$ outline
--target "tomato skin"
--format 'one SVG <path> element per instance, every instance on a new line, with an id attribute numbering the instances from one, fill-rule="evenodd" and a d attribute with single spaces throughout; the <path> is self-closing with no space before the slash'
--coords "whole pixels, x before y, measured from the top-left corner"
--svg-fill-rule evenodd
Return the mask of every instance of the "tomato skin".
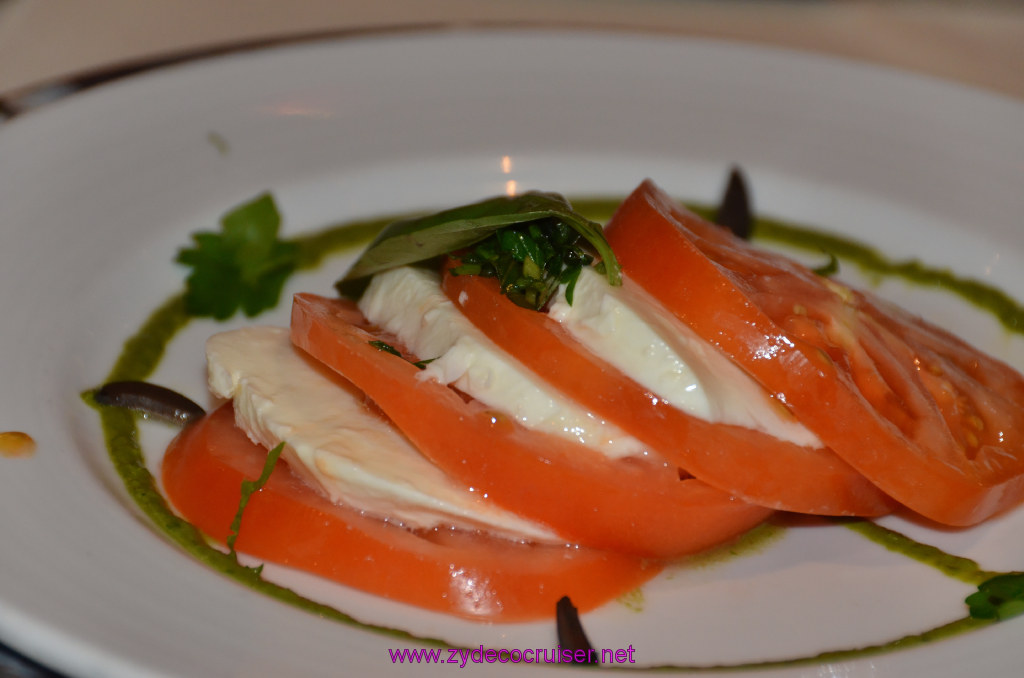
<path id="1" fill-rule="evenodd" d="M 582 548 L 528 545 L 483 536 L 440 531 L 423 536 L 334 504 L 315 492 L 279 461 L 266 486 L 252 495 L 244 514 L 235 546 L 240 552 L 318 574 L 358 589 L 417 606 L 475 620 L 508 622 L 552 618 L 558 598 L 568 594 L 579 608 L 589 610 L 643 584 L 662 569 L 659 563 L 617 554 Z M 208 536 L 225 542 L 238 505 L 242 480 L 258 478 L 268 451 L 254 444 L 236 427 L 230 402 L 187 429 L 173 442 L 163 462 L 162 479 L 169 498 L 179 512 Z"/>
<path id="2" fill-rule="evenodd" d="M 647 180 L 619 208 L 605 232 L 625 272 L 704 338 L 718 346 L 766 388 L 781 397 L 798 419 L 839 455 L 897 501 L 931 520 L 954 526 L 972 525 L 1024 500 L 1024 380 L 1012 368 L 981 353 L 946 332 L 860 292 L 843 287 L 782 256 L 760 251 L 686 210 Z M 641 246 L 656 241 L 658 248 Z"/>
<path id="3" fill-rule="evenodd" d="M 757 525 L 771 514 L 770 510 L 741 501 L 694 479 L 681 480 L 675 467 L 638 460 L 614 460 L 557 437 L 528 430 L 504 416 L 484 409 L 477 402 L 466 402 L 456 391 L 435 381 L 419 378 L 419 370 L 406 360 L 378 350 L 369 343 L 382 338 L 367 331 L 364 319 L 352 303 L 308 294 L 295 295 L 291 327 L 293 343 L 338 372 L 366 393 L 422 453 L 451 477 L 491 498 L 497 505 L 548 526 L 574 544 L 650 557 L 665 558 L 701 551 L 724 542 Z"/>
<path id="4" fill-rule="evenodd" d="M 453 276 L 447 270 L 442 283 L 447 296 L 475 325 L 500 347 L 511 353 L 539 377 L 598 416 L 614 423 L 627 432 L 648 444 L 662 456 L 712 486 L 756 504 L 775 509 L 822 515 L 881 516 L 891 511 L 896 503 L 830 450 L 802 447 L 741 426 L 712 423 L 688 414 L 653 396 L 636 382 L 584 348 L 558 322 L 545 314 L 519 307 L 500 293 L 496 279 L 476 276 Z"/>

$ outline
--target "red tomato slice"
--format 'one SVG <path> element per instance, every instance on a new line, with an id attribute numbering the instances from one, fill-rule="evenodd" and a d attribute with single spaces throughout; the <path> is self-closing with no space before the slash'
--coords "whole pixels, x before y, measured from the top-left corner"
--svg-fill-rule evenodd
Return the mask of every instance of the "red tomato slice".
<path id="1" fill-rule="evenodd" d="M 948 333 L 871 297 L 833 282 L 784 257 L 758 250 L 726 231 L 695 216 L 647 180 L 623 203 L 605 232 L 626 272 L 701 336 L 716 345 L 790 408 L 823 442 L 892 497 L 926 517 L 948 525 L 968 526 L 1019 503 L 1024 496 L 1024 379 L 1008 365 L 984 355 Z"/>
<path id="2" fill-rule="evenodd" d="M 489 410 L 437 381 L 421 379 L 417 368 L 406 360 L 377 349 L 369 342 L 388 339 L 367 331 L 364 319 L 352 303 L 305 294 L 295 296 L 292 319 L 292 342 L 341 374 L 366 393 L 423 454 L 452 477 L 490 498 L 499 506 L 546 525 L 570 541 L 592 547 L 652 557 L 670 557 L 700 551 L 729 540 L 764 520 L 771 511 L 742 501 L 694 479 L 680 479 L 677 467 L 637 460 L 610 460 L 601 454 L 555 436 L 530 431 L 503 415 Z"/>
<path id="3" fill-rule="evenodd" d="M 553 387 L 603 419 L 611 421 L 699 479 L 750 502 L 776 509 L 814 514 L 876 516 L 891 512 L 894 502 L 848 464 L 827 449 L 812 449 L 783 441 L 767 434 L 738 426 L 712 423 L 688 414 L 651 395 L 648 390 L 584 348 L 560 324 L 545 314 L 519 307 L 500 293 L 496 279 L 473 276 L 453 276 L 446 273 L 442 284 L 448 297 L 480 330 Z"/>
<path id="4" fill-rule="evenodd" d="M 413 532 L 337 505 L 317 494 L 280 461 L 262 490 L 253 494 L 244 512 L 235 548 L 255 557 L 305 570 L 371 593 L 413 605 L 473 619 L 506 622 L 552 618 L 558 598 L 567 594 L 580 609 L 591 609 L 639 586 L 661 571 L 660 564 L 633 557 L 583 548 L 529 545 L 473 534 L 442 531 Z M 227 404 L 178 435 L 163 461 L 162 479 L 169 499 L 182 515 L 210 537 L 225 542 L 238 505 L 242 481 L 259 477 L 268 451 L 254 444 L 235 426 L 231 404 Z"/>

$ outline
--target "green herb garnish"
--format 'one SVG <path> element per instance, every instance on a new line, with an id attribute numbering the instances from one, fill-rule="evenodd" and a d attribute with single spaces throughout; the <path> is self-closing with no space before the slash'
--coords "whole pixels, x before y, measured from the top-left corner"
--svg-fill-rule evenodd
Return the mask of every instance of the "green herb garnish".
<path id="1" fill-rule="evenodd" d="M 379 350 L 399 357 L 403 357 L 401 352 L 391 345 L 386 342 L 377 340 L 371 340 L 368 344 Z"/>
<path id="2" fill-rule="evenodd" d="M 384 229 L 336 287 L 343 296 L 355 297 L 362 293 L 368 277 L 381 271 L 428 260 L 480 244 L 485 252 L 472 251 L 470 260 L 463 259 L 463 265 L 472 267 L 479 264 L 482 271 L 490 256 L 500 257 L 498 250 L 509 253 L 516 266 L 501 268 L 511 282 L 530 278 L 529 284 L 512 285 L 521 298 L 534 305 L 548 287 L 573 280 L 572 269 L 582 265 L 576 238 L 581 237 L 592 247 L 604 265 L 604 273 L 611 285 L 621 284 L 620 267 L 598 224 L 573 211 L 568 201 L 558 194 L 532 192 L 512 197 L 497 197 L 423 217 L 395 222 Z M 495 235 L 498 247 L 482 243 Z M 472 269 L 466 268 L 461 272 L 468 275 Z M 560 259 L 550 262 L 552 254 Z"/>
<path id="3" fill-rule="evenodd" d="M 830 277 L 839 272 L 839 263 L 837 257 L 830 252 L 825 252 L 829 257 L 829 261 L 823 265 L 812 269 L 812 272 L 823 277 Z"/>
<path id="4" fill-rule="evenodd" d="M 252 494 L 259 490 L 267 483 L 284 448 L 283 441 L 268 453 L 261 475 L 255 481 L 249 480 L 243 481 L 241 485 L 241 494 L 237 511 L 230 526 L 230 533 L 225 542 L 231 554 L 236 554 L 234 546 L 238 536 L 244 511 Z"/>
<path id="5" fill-rule="evenodd" d="M 219 320 L 230 318 L 240 307 L 249 318 L 277 305 L 284 283 L 298 265 L 299 248 L 296 244 L 279 240 L 278 235 L 281 219 L 272 197 L 264 194 L 222 216 L 220 233 L 202 232 L 193 234 L 194 247 L 180 250 L 175 260 L 193 269 L 186 281 L 185 303 L 187 312 L 194 317 L 211 316 Z"/>
<path id="6" fill-rule="evenodd" d="M 977 619 L 992 619 L 1003 620 L 1024 613 L 1024 573 L 1009 573 L 995 576 L 979 584 L 977 592 L 967 597 L 965 601 L 969 607 L 970 616 Z"/>
<path id="7" fill-rule="evenodd" d="M 379 350 L 396 356 L 405 359 L 405 357 L 400 351 L 390 344 L 386 342 L 378 340 L 372 340 L 367 343 Z M 435 358 L 431 358 L 412 362 L 410 363 L 419 369 L 425 369 L 427 365 L 437 359 Z"/>
<path id="8" fill-rule="evenodd" d="M 461 263 L 450 271 L 455 275 L 478 275 L 497 278 L 502 292 L 518 305 L 535 310 L 543 308 L 561 283 L 567 285 L 566 300 L 572 304 L 572 292 L 582 267 L 591 263 L 594 258 L 583 250 L 579 242 L 581 236 L 558 219 L 548 219 L 521 226 L 507 227 L 489 236 L 466 253 L 455 256 Z"/>

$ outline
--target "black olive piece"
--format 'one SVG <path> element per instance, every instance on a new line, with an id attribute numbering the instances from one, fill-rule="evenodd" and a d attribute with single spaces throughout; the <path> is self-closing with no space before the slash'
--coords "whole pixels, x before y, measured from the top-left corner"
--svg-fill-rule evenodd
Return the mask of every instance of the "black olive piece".
<path id="1" fill-rule="evenodd" d="M 187 397 L 165 387 L 141 381 L 118 381 L 105 384 L 94 393 L 95 402 L 101 405 L 131 409 L 184 426 L 197 421 L 205 415 L 205 410 Z"/>
<path id="2" fill-rule="evenodd" d="M 737 166 L 733 166 L 730 171 L 725 191 L 714 218 L 714 222 L 728 229 L 739 238 L 746 240 L 750 239 L 753 223 L 750 196 L 742 169 Z"/>
<path id="3" fill-rule="evenodd" d="M 570 650 L 574 653 L 579 650 L 585 650 L 589 659 L 586 663 L 596 665 L 600 664 L 597 653 L 593 649 L 583 629 L 577 608 L 573 605 L 569 596 L 564 596 L 556 603 L 556 621 L 558 642 L 561 648 Z"/>

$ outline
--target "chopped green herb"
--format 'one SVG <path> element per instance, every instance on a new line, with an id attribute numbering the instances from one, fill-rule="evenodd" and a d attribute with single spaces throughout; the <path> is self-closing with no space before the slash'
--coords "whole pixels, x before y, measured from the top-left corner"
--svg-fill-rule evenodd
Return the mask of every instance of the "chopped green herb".
<path id="1" fill-rule="evenodd" d="M 193 269 L 186 281 L 185 306 L 191 316 L 211 316 L 219 320 L 230 318 L 240 307 L 249 318 L 276 306 L 285 281 L 297 268 L 299 251 L 297 244 L 278 240 L 278 232 L 281 219 L 272 197 L 265 193 L 252 201 L 235 208 L 221 219 L 220 233 L 204 232 L 193 234 L 194 247 L 180 250 L 176 260 Z"/>
<path id="2" fill-rule="evenodd" d="M 985 581 L 978 586 L 978 591 L 965 599 L 972 617 L 978 619 L 991 619 L 1004 620 L 1024 613 L 1024 573 L 1009 573 L 995 576 Z"/>
<path id="3" fill-rule="evenodd" d="M 571 265 L 584 265 L 580 256 L 578 264 L 561 261 L 553 273 L 549 260 L 553 253 L 547 246 L 556 243 L 563 249 L 582 252 L 575 240 L 580 236 L 592 247 L 604 265 L 603 273 L 611 285 L 621 284 L 620 268 L 599 224 L 574 211 L 564 197 L 556 194 L 532 192 L 512 197 L 498 197 L 419 218 L 395 222 L 384 229 L 336 287 L 343 296 L 356 297 L 363 292 L 368 276 L 388 269 L 429 260 L 475 246 L 469 257 L 463 259 L 459 274 L 494 275 L 507 287 L 536 308 L 536 300 L 550 297 L 549 286 L 557 287 L 559 277 Z M 516 265 L 496 268 L 493 259 L 506 257 Z M 567 243 L 573 233 L 571 248 Z"/>
<path id="4" fill-rule="evenodd" d="M 523 226 L 508 227 L 491 235 L 464 254 L 454 255 L 461 263 L 452 269 L 453 275 L 478 275 L 497 278 L 502 292 L 518 305 L 535 310 L 543 308 L 561 283 L 573 286 L 583 265 L 589 265 L 594 258 L 581 248 L 580 234 L 572 230 L 559 220 L 548 219 Z M 567 290 L 567 299 L 571 305 L 572 293 Z"/>
<path id="5" fill-rule="evenodd" d="M 384 341 L 376 340 L 368 341 L 368 343 L 379 350 L 405 359 L 402 353 L 393 346 Z M 437 359 L 435 358 L 434 358 L 411 362 L 414 366 L 422 370 L 430 363 Z"/>
<path id="6" fill-rule="evenodd" d="M 222 155 L 227 155 L 230 151 L 230 147 L 228 142 L 222 135 L 214 131 L 212 131 L 207 134 L 207 141 Z"/>
<path id="7" fill-rule="evenodd" d="M 284 448 L 283 441 L 268 453 L 261 475 L 254 481 L 246 480 L 241 483 L 241 495 L 238 508 L 230 527 L 230 533 L 226 541 L 228 547 L 231 554 L 235 554 L 234 544 L 238 536 L 244 511 L 252 494 L 259 490 L 267 483 L 278 460 Z"/>
<path id="8" fill-rule="evenodd" d="M 829 277 L 836 274 L 839 269 L 839 265 L 837 257 L 833 254 L 827 251 L 829 258 L 829 262 L 819 267 L 812 269 L 813 272 L 818 275 L 824 277 Z"/>
<path id="9" fill-rule="evenodd" d="M 381 351 L 386 352 L 399 357 L 402 357 L 402 353 L 393 346 L 383 341 L 374 340 L 367 343 Z"/>
<path id="10" fill-rule="evenodd" d="M 569 268 L 564 271 L 560 278 L 560 282 L 566 285 L 565 296 L 567 303 L 571 306 L 573 303 L 574 290 L 580 275 L 581 267 L 577 267 Z"/>

